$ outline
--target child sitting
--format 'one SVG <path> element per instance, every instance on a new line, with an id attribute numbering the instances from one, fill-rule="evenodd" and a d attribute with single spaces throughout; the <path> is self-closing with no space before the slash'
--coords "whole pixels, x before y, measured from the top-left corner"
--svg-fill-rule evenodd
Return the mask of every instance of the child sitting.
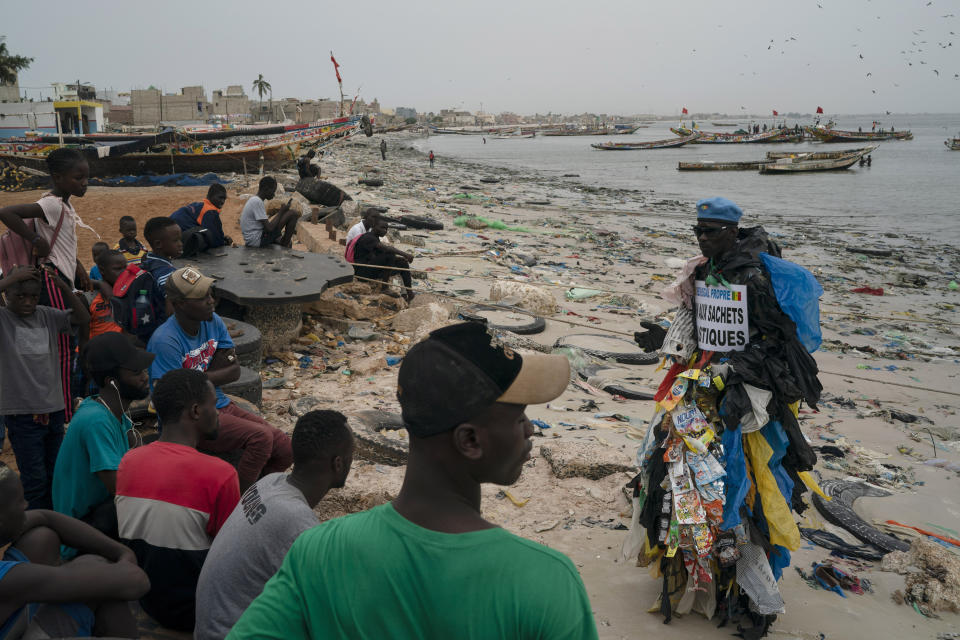
<path id="1" fill-rule="evenodd" d="M 126 257 L 119 251 L 107 249 L 99 254 L 96 263 L 102 277 L 93 282 L 96 294 L 89 306 L 90 319 L 89 334 L 90 338 L 109 332 L 123 332 L 122 327 L 115 321 L 112 302 L 114 284 L 119 276 L 127 267 Z"/>
<path id="2" fill-rule="evenodd" d="M 99 255 L 104 251 L 109 249 L 109 245 L 105 242 L 99 241 L 92 244 L 92 255 L 94 266 L 90 268 L 89 277 L 91 281 L 100 280 L 101 276 L 100 270 L 96 263 Z"/>
<path id="3" fill-rule="evenodd" d="M 119 329 L 137 338 L 145 344 L 149 339 L 155 329 L 166 319 L 165 306 L 163 299 L 151 274 L 143 270 L 139 265 L 126 263 L 124 254 L 116 250 L 110 250 L 101 255 L 100 266 L 103 280 L 98 283 L 100 288 L 94 304 L 99 300 L 109 301 L 112 318 L 104 318 L 96 333 L 91 329 L 91 337 L 100 333 L 118 330 L 109 327 L 111 322 L 117 325 Z M 95 309 L 92 303 L 91 312 Z"/>
<path id="4" fill-rule="evenodd" d="M 132 216 L 127 215 L 120 217 L 119 224 L 119 231 L 122 237 L 114 248 L 122 252 L 126 257 L 128 264 L 139 264 L 142 258 L 147 251 L 143 245 L 137 238 L 137 224 L 135 220 Z"/>

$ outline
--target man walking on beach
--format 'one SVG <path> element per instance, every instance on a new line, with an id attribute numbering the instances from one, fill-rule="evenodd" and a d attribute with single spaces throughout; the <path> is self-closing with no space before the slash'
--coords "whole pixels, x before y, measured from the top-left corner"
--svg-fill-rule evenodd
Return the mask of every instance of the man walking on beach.
<path id="1" fill-rule="evenodd" d="M 380 150 L 382 158 L 382 160 L 385 160 L 386 158 L 387 145 L 386 141 L 382 138 L 380 145 Z"/>
<path id="2" fill-rule="evenodd" d="M 291 547 L 280 569 L 232 629 L 228 639 L 342 638 L 459 639 L 510 638 L 516 640 L 540 638 L 588 640 L 598 638 L 591 607 L 581 579 L 571 561 L 561 553 L 515 535 L 481 517 L 481 484 L 511 485 L 518 480 L 531 451 L 533 428 L 525 413 L 526 405 L 558 398 L 569 382 L 569 363 L 563 356 L 517 353 L 493 343 L 483 324 L 462 323 L 435 331 L 409 351 L 399 371 L 397 394 L 410 437 L 410 454 L 403 485 L 396 501 L 326 522 L 302 534 Z"/>
<path id="3" fill-rule="evenodd" d="M 430 168 L 434 168 L 435 155 L 434 154 L 433 150 L 430 150 L 428 158 L 429 158 Z"/>

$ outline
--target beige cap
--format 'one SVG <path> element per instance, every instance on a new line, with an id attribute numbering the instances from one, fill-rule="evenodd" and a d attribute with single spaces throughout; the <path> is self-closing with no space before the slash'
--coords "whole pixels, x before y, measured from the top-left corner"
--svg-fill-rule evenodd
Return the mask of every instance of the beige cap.
<path id="1" fill-rule="evenodd" d="M 192 267 L 186 267 L 174 271 L 169 277 L 165 286 L 174 289 L 183 297 L 187 299 L 204 299 L 212 287 L 215 283 L 214 279 L 203 275 L 196 269 Z"/>

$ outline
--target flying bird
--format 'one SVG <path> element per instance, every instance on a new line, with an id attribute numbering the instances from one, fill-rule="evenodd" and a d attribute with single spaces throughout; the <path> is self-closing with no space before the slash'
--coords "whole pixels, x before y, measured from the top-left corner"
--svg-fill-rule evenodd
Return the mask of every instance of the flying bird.
<path id="1" fill-rule="evenodd" d="M 861 60 L 865 58 L 864 57 L 862 54 L 859 54 L 859 57 Z"/>
<path id="2" fill-rule="evenodd" d="M 933 70 L 936 75 L 939 76 L 939 71 L 935 69 Z"/>
<path id="3" fill-rule="evenodd" d="M 872 76 L 872 72 L 868 72 L 866 75 L 866 77 L 870 77 Z"/>

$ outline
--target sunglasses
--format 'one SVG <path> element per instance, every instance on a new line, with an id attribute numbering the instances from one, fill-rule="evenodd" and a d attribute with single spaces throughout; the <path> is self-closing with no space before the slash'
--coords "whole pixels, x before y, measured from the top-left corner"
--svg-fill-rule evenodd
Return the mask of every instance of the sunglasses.
<path id="1" fill-rule="evenodd" d="M 718 234 L 723 231 L 734 227 L 732 226 L 707 227 L 698 225 L 691 226 L 695 236 L 699 237 L 700 235 L 713 236 Z"/>

